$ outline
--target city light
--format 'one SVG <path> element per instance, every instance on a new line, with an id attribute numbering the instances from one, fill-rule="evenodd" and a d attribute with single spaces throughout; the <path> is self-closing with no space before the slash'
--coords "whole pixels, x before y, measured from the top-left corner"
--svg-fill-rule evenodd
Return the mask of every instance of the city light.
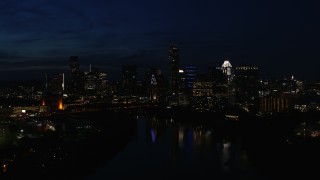
<path id="1" fill-rule="evenodd" d="M 2 167 L 2 172 L 6 172 L 7 170 L 7 164 L 3 164 Z"/>
<path id="2" fill-rule="evenodd" d="M 58 104 L 58 108 L 59 110 L 63 110 L 63 103 L 62 98 L 59 98 Z"/>
<path id="3" fill-rule="evenodd" d="M 116 1 L 18 1 L 2 0 L 0 4 L 1 43 L 0 56 L 0 131 L 0 179 L 150 179 L 263 179 L 315 179 L 319 176 L 320 148 L 320 44 L 319 1 L 239 1 L 235 0 L 221 1 L 134 1 L 130 0 Z"/>

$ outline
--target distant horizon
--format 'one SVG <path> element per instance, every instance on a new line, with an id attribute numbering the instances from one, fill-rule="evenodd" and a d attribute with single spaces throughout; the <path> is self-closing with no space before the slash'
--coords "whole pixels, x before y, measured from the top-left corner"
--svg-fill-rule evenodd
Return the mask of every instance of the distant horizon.
<path id="1" fill-rule="evenodd" d="M 320 15 L 317 1 L 301 1 L 297 0 L 283 1 L 264 0 L 260 1 L 245 0 L 241 1 L 234 0 L 224 1 L 191 1 L 173 0 L 149 1 L 145 0 L 131 1 L 127 0 L 113 1 L 107 1 L 97 0 L 93 2 L 82 0 L 57 1 L 49 0 L 44 1 L 34 0 L 21 1 L 3 0 L 0 3 L 0 23 L 1 27 L 0 40 L 0 79 L 40 79 L 43 72 L 67 71 L 68 65 L 67 61 L 70 56 L 78 56 L 82 67 L 91 64 L 103 67 L 110 74 L 110 78 L 116 80 L 120 75 L 119 68 L 123 64 L 134 64 L 143 69 L 150 66 L 161 67 L 166 74 L 169 47 L 173 42 L 179 49 L 181 66 L 192 65 L 199 67 L 200 71 L 209 66 L 220 66 L 224 58 L 228 58 L 234 66 L 244 63 L 255 64 L 260 68 L 263 77 L 281 77 L 292 74 L 299 79 L 320 79 L 320 55 L 319 50 L 320 32 Z"/>
<path id="2" fill-rule="evenodd" d="M 0 82 L 24 81 L 40 81 L 44 80 L 45 74 L 53 75 L 61 73 L 65 73 L 67 80 L 69 77 L 70 70 L 69 68 L 68 61 L 66 61 L 65 66 L 58 69 L 51 69 L 46 71 L 44 70 L 33 70 L 25 71 L 21 70 L 13 71 L 0 71 Z M 258 78 L 267 80 L 270 79 L 276 79 L 291 78 L 293 75 L 295 79 L 301 80 L 305 80 L 316 81 L 320 79 L 310 78 L 303 78 L 298 75 L 300 74 L 289 73 L 277 74 L 271 77 L 267 72 L 266 74 L 266 69 L 255 64 L 249 63 L 242 63 L 238 65 L 233 63 L 231 59 L 230 61 L 235 71 L 235 67 L 243 65 L 250 65 L 257 66 L 259 69 L 260 77 Z M 108 75 L 108 80 L 114 82 L 121 81 L 122 66 L 113 66 L 109 67 L 109 72 L 108 67 L 104 66 L 98 66 L 94 64 L 90 64 L 94 67 L 99 69 L 103 72 L 106 72 Z M 138 80 L 143 80 L 145 73 L 147 68 L 160 68 L 162 73 L 166 78 L 167 74 L 167 67 L 151 66 L 146 67 L 144 66 L 140 66 L 136 64 L 132 63 L 127 63 L 123 65 L 137 65 Z M 203 67 L 195 66 L 197 71 L 197 75 L 205 74 L 207 69 L 210 67 L 218 67 L 221 65 L 215 65 L 217 66 L 211 65 L 213 66 L 209 66 Z M 80 70 L 83 72 L 89 71 L 89 67 L 90 63 L 85 65 L 81 64 L 80 60 Z M 188 65 L 180 66 L 182 69 L 187 66 L 194 66 L 190 64 Z M 12 73 L 11 74 L 9 79 L 8 74 Z M 224 63 L 222 59 L 221 64 Z M 6 73 L 7 75 L 2 75 Z M 3 78 L 6 77 L 6 79 Z"/>

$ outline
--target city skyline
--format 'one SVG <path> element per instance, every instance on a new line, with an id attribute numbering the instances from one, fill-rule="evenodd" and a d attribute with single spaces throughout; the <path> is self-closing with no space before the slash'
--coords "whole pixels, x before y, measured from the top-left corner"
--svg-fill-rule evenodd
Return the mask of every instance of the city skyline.
<path id="1" fill-rule="evenodd" d="M 0 70 L 1 80 L 14 79 L 38 79 L 43 76 L 44 72 L 59 72 L 68 70 L 67 62 L 70 56 L 78 56 L 82 70 L 90 64 L 101 67 L 109 73 L 111 78 L 121 75 L 121 66 L 127 64 L 134 64 L 143 70 L 147 67 L 159 67 L 167 74 L 168 51 L 170 43 L 176 43 L 179 48 L 180 62 L 181 67 L 190 65 L 205 68 L 209 66 L 220 66 L 225 58 L 228 58 L 233 65 L 239 65 L 247 63 L 259 66 L 263 76 L 280 78 L 287 75 L 293 75 L 300 79 L 319 79 L 320 75 L 317 69 L 319 56 L 317 52 L 319 36 L 319 23 L 315 23 L 319 17 L 314 1 L 305 2 L 297 1 L 284 2 L 268 1 L 257 2 L 243 1 L 213 2 L 201 1 L 197 2 L 173 1 L 150 2 L 141 0 L 137 2 L 123 1 L 97 1 L 93 2 L 79 1 L 41 1 L 33 0 L 21 2 L 4 0 L 0 4 L 1 23 Z"/>

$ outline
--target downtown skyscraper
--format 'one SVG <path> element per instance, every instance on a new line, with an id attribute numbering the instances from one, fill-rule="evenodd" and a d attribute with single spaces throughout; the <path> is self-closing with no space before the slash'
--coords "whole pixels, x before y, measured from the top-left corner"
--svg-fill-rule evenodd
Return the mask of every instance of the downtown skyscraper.
<path id="1" fill-rule="evenodd" d="M 79 60 L 78 56 L 70 56 L 69 62 L 70 76 L 70 81 L 68 86 L 69 94 L 75 95 L 79 95 L 82 93 L 83 87 L 83 81 L 82 74 L 80 71 L 79 64 Z"/>
<path id="2" fill-rule="evenodd" d="M 169 57 L 168 74 L 169 92 L 170 94 L 177 93 L 179 86 L 179 50 L 175 44 L 171 44 L 169 50 Z"/>

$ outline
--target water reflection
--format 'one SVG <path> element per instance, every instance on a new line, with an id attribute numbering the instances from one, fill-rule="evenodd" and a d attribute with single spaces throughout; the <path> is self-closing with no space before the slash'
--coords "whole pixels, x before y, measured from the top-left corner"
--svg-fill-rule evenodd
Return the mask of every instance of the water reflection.
<path id="1" fill-rule="evenodd" d="M 0 179 L 122 179 L 126 178 L 153 179 L 202 179 L 206 178 L 215 179 L 275 179 L 279 173 L 283 175 L 293 177 L 300 172 L 305 176 L 311 166 L 309 161 L 317 163 L 320 159 L 317 155 L 320 148 L 319 143 L 306 143 L 306 139 L 291 139 L 288 144 L 288 137 L 280 133 L 283 129 L 274 132 L 274 126 L 255 124 L 256 120 L 247 124 L 243 119 L 233 123 L 212 121 L 218 118 L 185 120 L 168 117 L 152 116 L 145 115 L 140 116 L 118 113 L 107 113 L 103 112 L 99 114 L 86 114 L 78 116 L 57 116 L 51 119 L 38 119 L 27 121 L 21 124 L 13 123 L 0 123 Z M 320 142 L 312 137 L 312 142 Z M 303 145 L 297 143 L 301 140 Z M 300 124 L 304 127 L 308 124 Z"/>
<path id="2" fill-rule="evenodd" d="M 97 171 L 97 173 L 88 179 L 108 179 L 137 178 L 147 179 L 151 176 L 156 176 L 157 179 L 164 178 L 170 179 L 177 178 L 191 178 L 211 177 L 228 179 L 237 177 L 242 178 L 250 177 L 252 173 L 251 165 L 246 158 L 245 151 L 241 146 L 241 137 L 231 139 L 220 134 L 214 129 L 222 127 L 200 123 L 188 123 L 169 118 L 149 117 L 140 117 L 137 120 L 137 136 L 128 145 L 124 151 L 119 153 L 116 157 L 106 164 L 105 167 Z"/>

